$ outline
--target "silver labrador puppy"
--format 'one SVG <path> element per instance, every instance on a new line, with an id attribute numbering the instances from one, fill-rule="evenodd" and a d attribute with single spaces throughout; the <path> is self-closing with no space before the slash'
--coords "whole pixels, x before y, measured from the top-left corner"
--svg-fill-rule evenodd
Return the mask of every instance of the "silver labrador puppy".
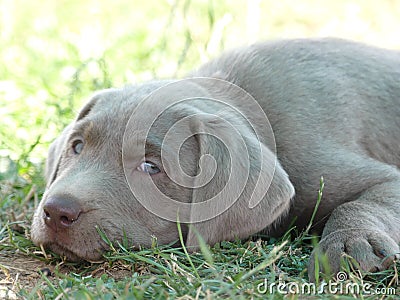
<path id="1" fill-rule="evenodd" d="M 178 239 L 177 223 L 171 218 L 163 218 L 162 213 L 170 209 L 172 215 L 178 216 L 179 208 L 169 205 L 144 182 L 148 177 L 159 192 L 178 203 L 189 204 L 189 218 L 181 218 L 187 247 L 197 246 L 197 232 L 210 244 L 236 238 L 245 238 L 259 232 L 274 236 L 282 235 L 295 216 L 295 224 L 300 230 L 308 224 L 315 205 L 321 175 L 325 180 L 324 195 L 316 216 L 314 230 L 322 232 L 319 248 L 327 254 L 333 273 L 339 270 L 341 256 L 346 253 L 357 260 L 361 269 L 374 271 L 386 268 L 399 253 L 400 225 L 400 53 L 337 39 L 299 39 L 261 43 L 228 52 L 193 72 L 189 77 L 211 77 L 233 83 L 256 99 L 268 119 L 275 137 L 265 130 L 265 121 L 256 115 L 252 120 L 253 109 L 234 88 L 225 88 L 196 80 L 166 93 L 167 97 L 185 98 L 191 95 L 197 99 L 165 108 L 163 116 L 155 118 L 144 142 L 138 137 L 149 117 L 157 115 L 158 105 L 141 105 L 144 98 L 176 81 L 156 81 L 98 93 L 83 107 L 78 116 L 53 143 L 49 152 L 46 174 L 48 185 L 42 200 L 34 215 L 31 233 L 32 240 L 72 260 L 98 260 L 106 247 L 96 230 L 97 226 L 111 239 L 120 240 L 126 235 L 134 245 L 149 246 L 154 235 L 162 245 Z M 247 177 L 246 185 L 231 204 L 232 193 L 220 193 L 229 180 L 230 169 L 237 181 Z M 201 167 L 208 156 L 213 156 L 212 179 L 204 184 L 195 184 L 199 173 L 207 173 L 208 168 Z M 221 137 L 212 136 L 216 127 L 221 134 L 229 127 L 225 121 L 235 123 L 237 134 L 225 134 Z M 266 189 L 255 205 L 248 204 L 257 184 Z M 183 184 L 171 173 L 179 168 L 194 184 Z M 206 203 L 218 193 L 220 202 L 198 209 L 190 204 Z M 185 135 L 184 141 L 164 147 L 163 140 L 168 135 L 173 140 Z M 175 153 L 178 159 L 162 160 L 162 151 Z M 220 97 L 232 100 L 229 107 L 214 99 Z M 214 214 L 221 204 L 228 204 L 227 209 Z M 186 122 L 175 131 L 169 129 L 181 121 Z M 248 123 L 237 117 L 238 110 L 246 116 Z M 312 271 L 317 255 L 312 255 L 310 267 Z M 137 147 L 142 141 L 145 145 L 144 153 Z M 162 214 L 153 213 L 158 206 Z M 164 100 L 158 99 L 161 107 Z"/>

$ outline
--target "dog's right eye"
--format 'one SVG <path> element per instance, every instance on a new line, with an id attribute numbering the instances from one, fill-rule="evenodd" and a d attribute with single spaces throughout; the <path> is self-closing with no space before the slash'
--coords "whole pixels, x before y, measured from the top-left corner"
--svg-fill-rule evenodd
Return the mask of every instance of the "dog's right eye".
<path id="1" fill-rule="evenodd" d="M 77 155 L 81 153 L 83 149 L 83 145 L 84 145 L 82 140 L 75 140 L 72 144 L 72 149 L 75 155 L 76 153 Z"/>
<path id="2" fill-rule="evenodd" d="M 142 162 L 138 168 L 136 169 L 142 172 L 146 173 L 150 175 L 152 175 L 156 174 L 160 172 L 160 170 L 157 166 L 157 165 L 149 161 L 144 161 L 146 162 Z"/>

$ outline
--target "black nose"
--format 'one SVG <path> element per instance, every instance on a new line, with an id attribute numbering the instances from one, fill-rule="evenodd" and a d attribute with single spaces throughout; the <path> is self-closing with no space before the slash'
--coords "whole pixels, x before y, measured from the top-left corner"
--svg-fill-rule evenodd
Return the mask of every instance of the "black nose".
<path id="1" fill-rule="evenodd" d="M 73 225 L 77 221 L 79 217 L 81 212 L 81 208 L 76 199 L 69 197 L 64 196 L 62 197 L 50 197 L 46 202 L 43 208 L 45 224 L 51 228 L 55 231 L 65 229 Z"/>

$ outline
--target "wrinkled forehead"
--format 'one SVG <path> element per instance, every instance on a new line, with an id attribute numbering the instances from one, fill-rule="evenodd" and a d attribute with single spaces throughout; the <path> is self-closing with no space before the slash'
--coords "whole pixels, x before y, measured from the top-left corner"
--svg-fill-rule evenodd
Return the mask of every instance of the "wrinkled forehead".
<path id="1" fill-rule="evenodd" d="M 98 128 L 98 130 L 105 130 L 109 128 L 120 131 L 124 127 L 125 127 L 132 114 L 141 102 L 149 96 L 154 91 L 167 84 L 168 84 L 168 81 L 155 81 L 140 85 L 132 85 L 121 88 L 115 88 L 103 90 L 96 93 L 91 98 L 83 107 L 80 111 L 76 120 L 76 125 L 86 127 L 89 123 Z"/>
<path id="2" fill-rule="evenodd" d="M 203 86 L 203 79 L 194 80 L 155 81 L 136 86 L 129 86 L 119 89 L 112 89 L 103 91 L 94 96 L 92 100 L 84 107 L 78 117 L 77 123 L 84 119 L 88 115 L 86 122 L 92 122 L 95 131 L 115 141 L 127 140 L 133 149 L 135 144 L 150 144 L 158 148 L 165 135 L 172 131 L 177 136 L 189 136 L 195 123 L 190 121 L 196 118 L 196 115 L 203 113 L 218 113 L 219 109 L 226 110 L 226 105 L 216 103 L 215 96 L 209 93 L 214 86 L 208 84 Z"/>
<path id="3" fill-rule="evenodd" d="M 105 115 L 112 114 L 120 117 L 125 117 L 132 113 L 136 106 L 152 93 L 158 89 L 168 84 L 171 81 L 153 81 L 139 85 L 130 85 L 120 88 L 113 88 L 100 91 L 94 94 L 88 105 L 92 100 L 94 103 L 91 109 L 92 113 L 99 113 Z"/>
<path id="4" fill-rule="evenodd" d="M 184 116 L 183 110 L 173 105 L 167 108 L 162 104 L 168 102 L 166 94 L 156 92 L 173 81 L 154 81 L 139 85 L 134 85 L 116 89 L 109 89 L 98 92 L 87 102 L 78 115 L 74 128 L 74 131 L 79 134 L 83 132 L 93 140 L 94 138 L 100 144 L 106 143 L 120 146 L 124 137 L 133 145 L 140 143 L 145 143 L 158 149 L 164 134 L 177 118 Z M 154 92 L 156 95 L 152 96 Z"/>
<path id="5" fill-rule="evenodd" d="M 150 82 L 142 85 L 134 86 L 127 86 L 123 88 L 108 89 L 96 93 L 81 109 L 71 128 L 70 136 L 79 136 L 89 142 L 91 142 L 99 146 L 107 144 L 112 144 L 116 146 L 120 146 L 125 128 L 133 112 L 141 101 L 147 97 L 153 91 L 168 83 L 160 81 L 158 82 Z"/>
<path id="6" fill-rule="evenodd" d="M 202 103 L 207 95 L 207 91 L 195 83 L 188 81 L 176 81 L 177 85 L 173 84 L 162 85 L 160 88 L 154 89 L 149 93 L 145 93 L 145 96 L 137 99 L 129 112 L 128 120 L 124 124 L 123 149 L 125 153 L 130 153 L 140 157 L 149 153 L 159 155 L 161 150 L 166 151 L 171 148 L 176 150 L 179 145 L 170 145 L 164 140 L 168 135 L 170 140 L 174 140 L 178 137 L 185 136 L 188 138 L 192 135 L 189 121 L 187 118 L 192 115 L 202 111 L 195 103 Z"/>

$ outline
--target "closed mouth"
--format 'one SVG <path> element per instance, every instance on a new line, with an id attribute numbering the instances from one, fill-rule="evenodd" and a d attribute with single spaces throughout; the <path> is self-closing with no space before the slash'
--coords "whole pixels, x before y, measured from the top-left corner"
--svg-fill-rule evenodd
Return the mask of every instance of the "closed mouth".
<path id="1" fill-rule="evenodd" d="M 54 242 L 52 243 L 44 244 L 43 246 L 48 249 L 64 258 L 69 261 L 74 262 L 80 262 L 85 261 L 94 262 L 102 260 L 102 253 L 105 249 L 103 247 L 95 248 L 88 250 L 87 249 L 85 252 L 83 248 L 83 253 L 78 253 L 75 251 L 73 251 L 66 247 L 57 243 L 58 242 Z"/>

